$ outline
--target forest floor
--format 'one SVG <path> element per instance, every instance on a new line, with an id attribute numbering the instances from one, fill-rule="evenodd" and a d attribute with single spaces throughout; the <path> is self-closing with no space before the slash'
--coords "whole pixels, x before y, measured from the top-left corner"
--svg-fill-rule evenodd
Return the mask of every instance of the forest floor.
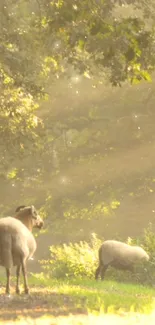
<path id="1" fill-rule="evenodd" d="M 0 324 L 16 324 L 53 325 L 95 325 L 102 325 L 104 320 L 104 325 L 128 325 L 132 324 L 137 325 L 147 324 L 152 325 L 155 323 L 155 289 L 139 285 L 119 283 L 112 281 L 96 282 L 93 280 L 66 280 L 62 281 L 45 279 L 34 276 L 29 278 L 30 292 L 29 296 L 22 294 L 18 297 L 14 292 L 15 279 L 12 279 L 11 297 L 5 296 L 4 279 L 0 281 Z"/>

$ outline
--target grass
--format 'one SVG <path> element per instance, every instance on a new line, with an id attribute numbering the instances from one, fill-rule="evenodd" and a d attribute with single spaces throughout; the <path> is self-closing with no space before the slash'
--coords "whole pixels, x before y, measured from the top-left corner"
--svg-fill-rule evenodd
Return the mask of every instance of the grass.
<path id="1" fill-rule="evenodd" d="M 108 312 L 113 311 L 117 312 L 121 309 L 127 312 L 132 310 L 133 311 L 149 313 L 152 309 L 154 305 L 155 292 L 154 289 L 140 285 L 127 284 L 121 283 L 117 283 L 113 281 L 97 282 L 93 280 L 67 280 L 63 281 L 47 279 L 44 282 L 45 286 L 51 289 L 60 294 L 66 295 L 74 300 L 76 304 L 80 304 L 88 310 L 92 312 L 101 312 L 99 311 Z"/>
<path id="2" fill-rule="evenodd" d="M 62 324 L 67 325 L 73 324 L 77 325 L 98 324 L 102 324 L 104 319 L 104 324 L 114 325 L 121 324 L 139 324 L 149 322 L 149 325 L 153 324 L 155 320 L 155 291 L 153 288 L 140 285 L 126 284 L 113 281 L 104 281 L 104 282 L 86 279 L 80 280 L 57 280 L 45 278 L 41 275 L 32 275 L 29 279 L 29 283 L 31 290 L 31 297 L 25 297 L 25 295 L 17 296 L 14 294 L 13 287 L 15 283 L 14 278 L 12 280 L 12 291 L 11 298 L 8 298 L 3 295 L 4 291 L 4 285 L 1 289 L 0 302 L 1 307 L 0 312 L 0 320 L 2 320 L 2 324 L 14 324 L 14 322 L 21 324 L 27 323 L 39 325 L 44 323 L 52 325 Z M 0 284 L 5 283 L 5 279 L 0 279 Z"/>

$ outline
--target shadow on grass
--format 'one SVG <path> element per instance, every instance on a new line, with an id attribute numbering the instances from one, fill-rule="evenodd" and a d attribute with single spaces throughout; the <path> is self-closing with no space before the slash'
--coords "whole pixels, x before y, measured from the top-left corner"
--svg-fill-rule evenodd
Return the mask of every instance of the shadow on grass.
<path id="1" fill-rule="evenodd" d="M 113 282 L 96 283 L 95 281 L 91 281 L 85 280 L 64 282 L 66 281 L 52 281 L 48 280 L 46 283 L 34 283 L 34 280 L 37 282 L 37 280 L 33 278 L 29 281 L 31 295 L 29 296 L 22 294 L 18 297 L 14 292 L 14 286 L 12 286 L 11 297 L 6 297 L 4 293 L 5 287 L 0 285 L 0 320 L 8 321 L 23 318 L 30 318 L 34 320 L 43 316 L 67 316 L 71 314 L 75 315 L 80 314 L 86 315 L 90 312 L 94 311 L 98 313 L 102 312 L 109 313 L 118 313 L 123 310 L 123 311 L 128 312 L 133 311 L 141 313 L 150 313 L 154 305 L 155 297 L 154 290 L 146 287 L 131 285 L 120 284 Z"/>
<path id="2" fill-rule="evenodd" d="M 19 296 L 13 293 L 10 297 L 6 297 L 4 293 L 0 295 L 0 320 L 14 320 L 21 317 L 29 317 L 35 319 L 45 315 L 59 316 L 63 315 L 64 316 L 71 314 L 87 314 L 87 308 L 83 306 L 85 306 L 85 297 L 79 301 L 70 295 L 52 292 L 44 289 L 42 291 L 38 289 L 38 291 L 32 288 L 31 289 L 31 294 L 28 296 L 22 294 Z"/>

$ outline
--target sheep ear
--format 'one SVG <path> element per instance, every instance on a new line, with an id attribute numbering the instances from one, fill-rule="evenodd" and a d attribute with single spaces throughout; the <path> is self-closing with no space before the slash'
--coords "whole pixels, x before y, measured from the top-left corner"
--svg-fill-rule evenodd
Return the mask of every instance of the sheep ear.
<path id="1" fill-rule="evenodd" d="M 34 206 L 32 204 L 31 209 L 31 213 L 33 214 L 35 210 Z"/>
<path id="2" fill-rule="evenodd" d="M 15 211 L 15 212 L 19 212 L 20 210 L 25 208 L 27 206 L 23 205 L 20 205 L 22 206 L 18 206 Z"/>
<path id="3" fill-rule="evenodd" d="M 32 218 L 37 219 L 37 213 L 35 207 L 32 205 L 30 209 L 31 209 L 31 214 Z"/>

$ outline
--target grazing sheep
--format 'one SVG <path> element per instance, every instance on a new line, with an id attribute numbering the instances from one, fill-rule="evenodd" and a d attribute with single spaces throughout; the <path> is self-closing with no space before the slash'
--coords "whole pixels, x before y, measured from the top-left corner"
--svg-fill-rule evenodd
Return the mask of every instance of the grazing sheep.
<path id="1" fill-rule="evenodd" d="M 134 265 L 139 262 L 143 261 L 147 261 L 149 260 L 149 256 L 145 251 L 144 249 L 138 246 L 131 246 L 125 243 L 113 240 L 108 240 L 103 243 L 99 249 L 99 265 L 95 273 L 95 279 L 97 280 L 100 273 L 102 281 L 104 279 L 104 275 L 109 265 L 117 269 L 128 270 L 133 271 L 134 269 Z"/>
<path id="2" fill-rule="evenodd" d="M 28 294 L 29 292 L 27 277 L 26 264 L 27 260 L 31 258 L 36 250 L 36 240 L 31 232 L 33 227 L 39 228 L 41 229 L 43 225 L 43 221 L 38 214 L 34 206 L 21 206 L 16 209 L 16 215 L 13 217 L 5 217 L 0 219 L 0 265 L 6 268 L 7 281 L 6 286 L 6 294 L 10 294 L 10 284 L 11 266 L 17 266 L 16 275 L 17 279 L 16 286 L 16 293 L 18 294 L 20 293 L 19 284 L 20 272 L 22 267 L 22 271 L 24 280 L 24 285 L 25 293 Z"/>

